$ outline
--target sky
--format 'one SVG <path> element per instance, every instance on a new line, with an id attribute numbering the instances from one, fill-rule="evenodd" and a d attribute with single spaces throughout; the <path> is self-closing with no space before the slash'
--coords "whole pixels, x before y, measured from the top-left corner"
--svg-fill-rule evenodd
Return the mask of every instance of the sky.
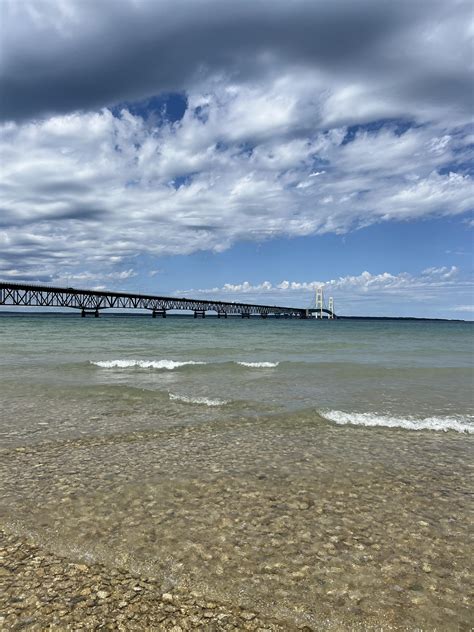
<path id="1" fill-rule="evenodd" d="M 348 315 L 411 316 L 474 319 L 473 227 L 473 115 L 474 15 L 471 1 L 451 0 L 172 0 L 0 0 L 0 279 L 22 281 L 307 307 L 313 302 L 315 289 L 323 285 L 326 298 L 333 295 L 337 313 Z"/>

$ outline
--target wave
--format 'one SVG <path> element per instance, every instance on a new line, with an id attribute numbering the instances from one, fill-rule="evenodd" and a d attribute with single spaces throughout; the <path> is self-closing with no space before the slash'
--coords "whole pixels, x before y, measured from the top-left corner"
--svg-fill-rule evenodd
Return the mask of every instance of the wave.
<path id="1" fill-rule="evenodd" d="M 181 367 L 191 365 L 208 365 L 209 363 L 202 361 L 177 361 L 164 359 L 162 360 L 142 360 L 125 359 L 121 360 L 90 361 L 90 364 L 103 368 L 119 368 L 123 369 L 130 368 L 155 369 L 161 369 L 172 370 Z M 253 362 L 235 361 L 232 363 L 249 368 L 274 368 L 278 366 L 280 362 L 270 362 L 266 361 L 258 362 Z M 227 363 L 210 363 L 224 365 Z"/>
<path id="2" fill-rule="evenodd" d="M 95 362 L 91 361 L 91 364 L 103 368 L 130 368 L 135 367 L 147 369 L 151 368 L 171 370 L 188 365 L 205 365 L 207 362 L 193 361 L 184 361 L 162 360 L 155 361 L 133 360 L 110 360 L 108 361 L 99 361 Z"/>
<path id="3" fill-rule="evenodd" d="M 195 397 L 195 398 L 169 393 L 169 399 L 192 404 L 200 404 L 205 405 L 211 407 L 221 406 L 231 403 L 226 400 L 212 399 L 204 397 Z"/>
<path id="4" fill-rule="evenodd" d="M 238 365 L 246 367 L 255 368 L 271 368 L 279 366 L 279 362 L 236 362 Z"/>
<path id="5" fill-rule="evenodd" d="M 437 417 L 417 418 L 410 416 L 400 418 L 387 415 L 381 415 L 374 413 L 350 413 L 334 410 L 328 411 L 320 411 L 319 414 L 326 419 L 340 425 L 360 425 L 368 427 L 378 427 L 401 428 L 418 431 L 423 430 L 446 431 L 452 430 L 458 432 L 472 434 L 474 433 L 474 424 L 469 422 L 469 418 L 463 417 Z"/>

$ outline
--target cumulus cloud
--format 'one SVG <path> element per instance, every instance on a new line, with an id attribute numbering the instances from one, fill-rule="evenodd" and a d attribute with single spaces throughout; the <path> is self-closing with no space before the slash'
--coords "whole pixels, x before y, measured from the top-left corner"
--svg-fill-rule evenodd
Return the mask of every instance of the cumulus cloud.
<path id="1" fill-rule="evenodd" d="M 335 299 L 336 311 L 342 315 L 420 315 L 428 316 L 435 303 L 439 313 L 447 315 L 451 311 L 473 311 L 467 305 L 459 305 L 452 307 L 464 299 L 472 297 L 474 290 L 474 281 L 473 276 L 453 267 L 430 268 L 417 275 L 406 272 L 395 274 L 387 272 L 376 274 L 365 271 L 357 275 L 349 275 L 329 280 L 295 281 L 284 280 L 278 283 L 266 281 L 254 285 L 246 281 L 237 284 L 227 283 L 220 287 L 202 289 L 179 290 L 175 295 L 229 300 L 241 300 L 279 305 L 291 305 L 301 307 L 315 306 L 315 294 L 317 289 L 322 288 L 327 302 L 329 295 Z"/>
<path id="2" fill-rule="evenodd" d="M 0 195 L 0 275 L 45 280 L 73 274 L 87 264 L 90 274 L 113 274 L 130 268 L 136 255 L 188 254 L 200 250 L 223 251 L 238 240 L 343 232 L 377 222 L 460 215 L 472 208 L 473 189 L 468 167 L 473 135 L 467 124 L 472 110 L 469 60 L 472 40 L 469 3 L 459 0 L 447 5 L 443 0 L 388 2 L 377 0 L 352 0 L 237 3 L 205 0 L 201 3 L 141 0 L 82 2 L 78 0 L 4 0 L 2 4 L 0 74 L 0 156 L 3 168 Z M 130 102 L 169 91 L 185 94 L 186 112 L 176 120 L 138 114 Z"/>
<path id="3" fill-rule="evenodd" d="M 202 95 L 193 95 L 182 121 L 156 126 L 124 109 L 118 117 L 109 111 L 53 117 L 44 121 L 6 124 L 0 129 L 0 152 L 4 159 L 0 222 L 1 264 L 4 276 L 21 265 L 27 275 L 34 266 L 43 275 L 87 261 L 101 265 L 129 259 L 140 252 L 154 255 L 190 253 L 199 249 L 221 251 L 240 239 L 264 239 L 278 235 L 294 236 L 343 231 L 381 221 L 458 214 L 470 210 L 473 191 L 471 176 L 454 170 L 467 158 L 460 134 L 432 127 L 410 128 L 402 134 L 390 124 L 376 131 L 361 130 L 347 143 L 347 127 L 299 135 L 300 118 L 283 100 L 281 117 L 275 113 L 281 106 L 254 87 L 252 98 L 269 99 L 267 115 L 260 121 L 240 119 L 237 112 L 250 103 L 247 89 L 225 88 L 206 103 L 206 117 L 203 121 Z"/>
<path id="4" fill-rule="evenodd" d="M 373 290 L 380 292 L 411 294 L 418 292 L 420 288 L 444 288 L 453 284 L 460 271 L 456 266 L 449 267 L 429 268 L 417 276 L 404 272 L 395 275 L 388 272 L 375 274 L 365 271 L 358 275 L 349 275 L 330 280 L 300 281 L 290 281 L 284 280 L 276 284 L 266 281 L 259 284 L 253 285 L 247 281 L 237 284 L 226 283 L 222 286 L 209 289 L 199 289 L 189 290 L 190 292 L 201 293 L 237 294 L 244 293 L 276 293 L 280 295 L 289 295 L 293 293 L 312 292 L 322 287 L 325 292 L 349 291 L 364 293 Z M 474 285 L 474 281 L 470 280 L 468 285 Z"/>

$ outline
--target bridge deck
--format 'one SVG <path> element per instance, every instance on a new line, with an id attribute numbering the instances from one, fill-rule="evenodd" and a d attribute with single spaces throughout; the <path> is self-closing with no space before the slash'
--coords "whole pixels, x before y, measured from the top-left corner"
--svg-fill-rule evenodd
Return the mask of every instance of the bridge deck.
<path id="1" fill-rule="evenodd" d="M 36 307 L 66 307 L 81 310 L 82 315 L 92 312 L 97 316 L 100 309 L 142 309 L 152 311 L 153 315 L 159 314 L 165 317 L 167 310 L 188 310 L 193 311 L 195 316 L 202 316 L 209 311 L 216 312 L 219 316 L 236 315 L 248 316 L 253 315 L 259 315 L 265 317 L 269 315 L 286 315 L 307 318 L 311 311 L 316 311 L 303 308 L 245 303 L 170 297 L 101 290 L 88 290 L 31 284 L 26 284 L 0 281 L 0 305 Z M 321 310 L 330 317 L 336 317 L 328 309 Z"/>

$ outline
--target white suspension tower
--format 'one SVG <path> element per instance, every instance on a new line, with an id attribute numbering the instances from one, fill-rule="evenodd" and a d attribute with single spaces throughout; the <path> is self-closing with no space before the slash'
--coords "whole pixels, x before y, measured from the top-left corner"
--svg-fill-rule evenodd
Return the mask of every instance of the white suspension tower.
<path id="1" fill-rule="evenodd" d="M 334 319 L 334 301 L 333 297 L 329 297 L 328 306 L 330 313 L 328 316 L 330 319 Z"/>
<path id="2" fill-rule="evenodd" d="M 321 287 L 317 288 L 315 292 L 315 304 L 316 310 L 315 317 L 321 319 L 325 317 L 323 310 L 325 306 L 324 299 L 324 289 L 322 285 Z M 334 299 L 331 295 L 328 300 L 328 309 L 329 313 L 327 315 L 327 319 L 334 319 Z"/>
<path id="3" fill-rule="evenodd" d="M 318 316 L 321 320 L 323 317 L 324 298 L 323 291 L 323 287 L 321 287 L 316 289 L 316 318 L 318 318 Z M 319 317 L 318 314 L 318 310 L 319 312 Z"/>

